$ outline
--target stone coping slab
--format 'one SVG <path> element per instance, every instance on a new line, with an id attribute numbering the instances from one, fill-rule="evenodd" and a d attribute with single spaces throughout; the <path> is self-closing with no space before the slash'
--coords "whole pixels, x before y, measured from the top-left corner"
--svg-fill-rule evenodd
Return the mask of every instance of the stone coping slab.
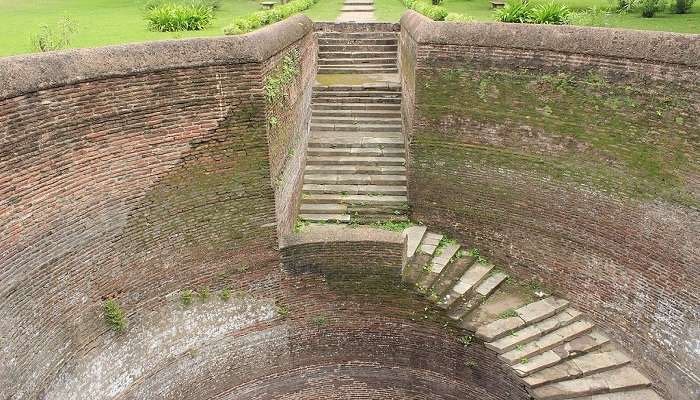
<path id="1" fill-rule="evenodd" d="M 156 41 L 150 42 L 51 52 L 0 58 L 0 100 L 45 89 L 82 82 L 112 77 L 133 75 L 146 72 L 217 65 L 255 63 L 268 59 L 312 31 L 313 27 L 312 21 L 304 15 L 300 14 L 245 35 Z"/>
<path id="2" fill-rule="evenodd" d="M 632 59 L 650 63 L 692 66 L 700 66 L 700 35 L 665 32 L 539 24 L 526 24 L 491 22 L 458 23 L 454 22 L 436 22 L 414 11 L 409 10 L 404 13 L 400 20 L 401 30 L 409 35 L 420 44 L 458 45 L 479 47 L 544 51 L 621 59 Z"/>

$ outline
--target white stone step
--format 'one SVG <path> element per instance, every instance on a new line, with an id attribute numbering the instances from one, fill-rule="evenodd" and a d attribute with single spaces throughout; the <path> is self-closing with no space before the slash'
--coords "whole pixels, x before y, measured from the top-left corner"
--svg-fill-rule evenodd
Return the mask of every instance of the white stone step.
<path id="1" fill-rule="evenodd" d="M 305 221 L 316 222 L 350 222 L 350 215 L 346 214 L 300 214 L 299 217 Z"/>
<path id="2" fill-rule="evenodd" d="M 497 340 L 492 342 L 486 342 L 485 346 L 501 354 L 511 350 L 519 345 L 523 345 L 540 337 L 550 332 L 574 322 L 582 318 L 582 313 L 570 307 L 551 317 L 516 331 Z"/>
<path id="3" fill-rule="evenodd" d="M 405 159 L 402 157 L 389 157 L 385 156 L 379 157 L 368 157 L 330 156 L 309 156 L 307 159 L 307 165 L 345 165 L 366 166 L 370 165 L 379 166 L 405 166 Z"/>
<path id="4" fill-rule="evenodd" d="M 439 254 L 435 254 L 431 261 L 431 272 L 439 274 L 450 261 L 460 248 L 460 245 L 456 244 L 450 244 L 445 246 L 440 249 Z"/>
<path id="5" fill-rule="evenodd" d="M 385 156 L 394 157 L 403 157 L 405 153 L 404 148 L 382 148 L 378 147 L 374 148 L 358 147 L 343 147 L 339 148 L 323 147 L 313 147 L 309 146 L 307 149 L 307 156 L 349 156 L 372 157 L 381 157 Z"/>
<path id="6" fill-rule="evenodd" d="M 335 203 L 339 204 L 358 205 L 365 205 L 370 206 L 374 205 L 399 206 L 405 205 L 407 202 L 407 196 L 392 196 L 380 195 L 376 196 L 364 195 L 347 195 L 325 194 L 311 194 L 303 196 L 302 201 L 307 204 Z"/>
<path id="7" fill-rule="evenodd" d="M 304 193 L 317 194 L 338 194 L 361 195 L 406 195 L 407 191 L 406 186 L 402 186 L 392 185 L 388 186 L 380 185 L 353 185 L 331 184 L 304 184 L 302 189 Z"/>
<path id="8" fill-rule="evenodd" d="M 417 226 L 408 227 L 403 231 L 403 235 L 407 237 L 407 258 L 411 258 L 415 253 L 426 232 L 427 228 L 426 226 L 417 225 Z"/>
<path id="9" fill-rule="evenodd" d="M 462 319 L 474 310 L 486 300 L 497 288 L 501 283 L 507 279 L 507 275 L 501 272 L 496 272 L 494 273 L 490 273 L 488 277 L 479 284 L 474 291 L 473 295 L 468 298 L 461 297 L 457 305 L 452 307 L 448 313 L 449 316 L 454 319 Z"/>
<path id="10" fill-rule="evenodd" d="M 359 174 L 382 175 L 405 175 L 406 171 L 405 166 L 388 166 L 366 165 L 307 165 L 305 168 L 305 173 L 310 174 L 317 174 L 321 173 L 330 174 Z"/>
<path id="11" fill-rule="evenodd" d="M 433 255 L 439 243 L 442 239 L 444 235 L 433 233 L 427 233 L 424 237 L 419 247 L 419 251 L 426 254 Z"/>
<path id="12" fill-rule="evenodd" d="M 530 375 L 556 365 L 564 360 L 594 351 L 609 343 L 609 338 L 600 331 L 594 330 L 588 334 L 584 335 L 539 355 L 530 358 L 528 362 L 524 364 L 517 364 L 512 367 L 518 376 L 523 377 Z"/>
<path id="13" fill-rule="evenodd" d="M 560 381 L 574 379 L 590 375 L 623 366 L 629 363 L 630 359 L 623 353 L 618 351 L 609 351 L 611 352 L 589 353 L 574 358 L 532 374 L 523 379 L 527 385 L 533 388 Z"/>
<path id="14" fill-rule="evenodd" d="M 610 393 L 647 388 L 651 383 L 647 378 L 634 368 L 630 366 L 623 367 L 599 373 L 586 377 L 558 382 L 540 387 L 533 390 L 533 397 L 537 400 L 564 400 L 605 393 Z"/>
<path id="15" fill-rule="evenodd" d="M 315 99 L 312 103 L 312 112 L 319 110 L 334 110 L 369 111 L 396 111 L 400 112 L 401 107 L 400 103 L 393 104 L 391 103 L 372 103 L 362 102 L 358 103 L 348 102 L 343 99 L 343 102 L 331 102 L 329 101 L 325 102 Z"/>
<path id="16" fill-rule="evenodd" d="M 493 264 L 484 262 L 477 262 L 470 267 L 443 298 L 439 301 L 439 306 L 443 308 L 447 308 L 453 304 L 458 299 L 471 291 L 480 285 L 480 283 L 486 279 L 493 268 Z M 457 319 L 460 317 L 453 314 L 449 314 L 453 319 Z"/>
<path id="17" fill-rule="evenodd" d="M 358 174 L 306 174 L 304 177 L 304 183 L 313 184 L 325 184 L 348 185 L 406 185 L 406 175 L 380 175 Z"/>
<path id="18" fill-rule="evenodd" d="M 341 137 L 326 136 L 318 134 L 313 136 L 309 139 L 308 146 L 310 148 L 319 148 L 323 147 L 328 148 L 397 148 L 403 151 L 404 147 L 404 141 L 400 134 L 395 134 L 396 138 L 359 136 Z"/>
<path id="19" fill-rule="evenodd" d="M 569 301 L 553 297 L 549 297 L 530 304 L 526 305 L 515 310 L 517 316 L 497 320 L 478 328 L 476 332 L 477 337 L 487 342 L 492 342 L 508 334 L 512 331 L 540 321 L 550 317 L 568 307 Z"/>
<path id="20" fill-rule="evenodd" d="M 578 337 L 591 332 L 594 326 L 590 321 L 578 321 L 558 329 L 545 335 L 534 341 L 528 343 L 521 347 L 520 346 L 508 352 L 499 355 L 499 359 L 504 361 L 511 365 L 519 363 L 527 364 L 530 358 L 543 353 Z"/>
<path id="21" fill-rule="evenodd" d="M 343 204 L 306 204 L 302 203 L 300 207 L 300 214 L 347 214 L 347 205 Z"/>

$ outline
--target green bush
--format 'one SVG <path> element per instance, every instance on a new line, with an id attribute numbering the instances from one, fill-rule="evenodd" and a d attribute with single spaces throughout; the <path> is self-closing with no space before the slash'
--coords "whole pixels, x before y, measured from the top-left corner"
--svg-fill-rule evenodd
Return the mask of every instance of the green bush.
<path id="1" fill-rule="evenodd" d="M 444 21 L 448 14 L 448 11 L 444 7 L 430 3 L 425 2 L 421 0 L 403 0 L 404 4 L 407 8 L 411 9 L 433 20 L 438 21 Z"/>
<path id="2" fill-rule="evenodd" d="M 444 20 L 450 22 L 473 22 L 474 18 L 470 16 L 462 14 L 456 13 L 448 13 Z"/>
<path id="3" fill-rule="evenodd" d="M 657 12 L 663 11 L 666 5 L 664 0 L 641 0 L 639 3 L 639 7 L 641 11 L 642 17 L 649 18 L 653 17 Z"/>
<path id="4" fill-rule="evenodd" d="M 307 9 L 313 5 L 319 0 L 294 0 L 269 10 L 259 11 L 249 15 L 234 18 L 232 23 L 223 30 L 226 35 L 234 35 L 246 33 L 267 25 L 278 22 L 291 16 Z"/>
<path id="5" fill-rule="evenodd" d="M 188 4 L 164 3 L 156 6 L 146 11 L 145 19 L 147 20 L 149 29 L 153 31 L 167 32 L 180 31 L 189 31 L 205 29 L 213 20 L 213 8 L 201 1 Z"/>
<path id="6" fill-rule="evenodd" d="M 567 6 L 555 3 L 543 3 L 534 8 L 532 12 L 532 20 L 531 22 L 539 24 L 565 24 L 569 23 L 571 17 L 571 13 Z"/>
<path id="7" fill-rule="evenodd" d="M 689 13 L 693 5 L 694 1 L 695 0 L 676 0 L 676 1 L 673 7 L 673 12 L 677 14 L 684 14 Z"/>
<path id="8" fill-rule="evenodd" d="M 110 328 L 111 329 L 116 332 L 119 333 L 123 332 L 127 326 L 127 320 L 124 312 L 121 308 L 117 301 L 113 299 L 107 299 L 104 304 L 103 309 L 105 321 Z"/>
<path id="9" fill-rule="evenodd" d="M 532 21 L 533 8 L 529 3 L 525 3 L 520 0 L 511 2 L 507 2 L 504 7 L 501 8 L 496 11 L 496 17 L 498 21 L 514 23 L 528 23 Z"/>
<path id="10" fill-rule="evenodd" d="M 41 26 L 39 32 L 31 36 L 31 43 L 34 50 L 42 52 L 53 51 L 68 48 L 73 37 L 77 31 L 77 25 L 69 16 L 65 16 L 59 20 L 57 26 L 53 27 L 46 25 Z"/>

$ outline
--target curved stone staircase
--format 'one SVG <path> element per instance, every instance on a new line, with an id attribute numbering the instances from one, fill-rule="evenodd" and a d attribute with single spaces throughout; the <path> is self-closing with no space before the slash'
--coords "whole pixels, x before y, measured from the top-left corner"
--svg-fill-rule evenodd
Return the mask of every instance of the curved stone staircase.
<path id="1" fill-rule="evenodd" d="M 428 232 L 425 226 L 413 226 L 403 231 L 407 238 L 407 263 L 402 272 L 403 280 L 416 288 L 443 309 L 460 326 L 471 331 L 499 356 L 525 384 L 535 400 L 561 400 L 565 399 L 596 400 L 658 400 L 662 398 L 651 388 L 651 382 L 632 365 L 629 357 L 580 312 L 570 305 L 567 300 L 548 295 L 540 290 L 535 290 L 534 299 L 509 293 L 509 276 L 473 251 L 469 251 L 441 234 Z"/>

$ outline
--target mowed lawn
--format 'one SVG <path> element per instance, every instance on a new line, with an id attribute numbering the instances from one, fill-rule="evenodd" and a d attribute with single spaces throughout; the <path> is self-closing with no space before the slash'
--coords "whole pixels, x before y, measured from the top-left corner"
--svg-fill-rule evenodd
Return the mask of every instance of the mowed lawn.
<path id="1" fill-rule="evenodd" d="M 63 16 L 69 16 L 77 25 L 77 31 L 71 42 L 71 48 L 88 47 L 166 39 L 223 35 L 223 29 L 236 16 L 245 15 L 261 9 L 259 0 L 221 0 L 220 8 L 216 10 L 213 23 L 205 30 L 184 32 L 157 32 L 149 31 L 143 16 L 143 0 L 0 0 L 0 56 L 35 52 L 31 45 L 31 37 L 44 25 L 55 26 Z M 642 18 L 639 13 L 621 14 L 611 13 L 597 15 L 584 22 L 588 25 L 631 28 L 636 29 L 661 30 L 690 33 L 700 33 L 700 0 L 697 0 L 692 14 L 678 15 L 664 11 L 654 18 Z M 488 0 L 446 0 L 442 3 L 448 10 L 472 16 L 476 21 L 493 21 L 494 17 Z M 343 0 L 321 0 L 304 13 L 316 21 L 333 21 L 339 15 Z M 375 0 L 376 17 L 381 21 L 398 21 L 405 8 L 401 0 Z M 608 0 L 560 0 L 577 11 L 595 6 L 601 8 L 608 7 Z M 544 0 L 530 0 L 535 2 Z"/>
<path id="2" fill-rule="evenodd" d="M 609 0 L 559 0 L 555 2 L 567 5 L 571 9 L 578 12 L 595 7 L 602 11 L 598 14 L 581 17 L 578 24 L 594 26 L 611 27 L 646 30 L 668 31 L 686 33 L 700 33 L 700 0 L 696 0 L 691 13 L 687 14 L 672 14 L 669 7 L 652 18 L 641 18 L 641 12 L 632 12 L 625 14 L 610 12 L 602 12 L 610 6 Z M 489 0 L 444 0 L 442 4 L 448 11 L 464 14 L 472 17 L 477 21 L 494 21 L 495 17 Z M 401 0 L 375 0 L 376 15 L 379 20 L 388 22 L 397 21 L 406 8 Z M 550 0 L 530 0 L 531 3 L 545 2 Z"/>
<path id="3" fill-rule="evenodd" d="M 236 16 L 248 14 L 261 9 L 259 1 L 251 0 L 221 0 L 220 6 L 215 12 L 215 19 L 207 29 L 200 31 L 174 32 L 157 32 L 149 31 L 143 16 L 143 1 L 135 0 L 0 0 L 0 56 L 28 53 L 34 52 L 31 45 L 31 36 L 37 32 L 42 25 L 55 26 L 62 16 L 68 16 L 77 23 L 77 31 L 71 43 L 72 48 L 94 47 L 112 44 L 130 43 L 166 39 L 223 35 L 223 29 Z M 334 20 L 340 12 L 343 0 L 322 0 L 305 12 L 314 20 Z"/>

